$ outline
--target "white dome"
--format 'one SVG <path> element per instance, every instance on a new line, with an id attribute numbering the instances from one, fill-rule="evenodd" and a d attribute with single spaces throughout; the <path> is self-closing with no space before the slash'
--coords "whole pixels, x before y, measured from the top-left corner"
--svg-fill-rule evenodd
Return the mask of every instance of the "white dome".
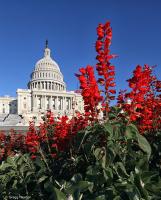
<path id="1" fill-rule="evenodd" d="M 44 51 L 44 57 L 37 62 L 35 66 L 35 68 L 31 75 L 31 80 L 28 85 L 29 89 L 37 89 L 42 90 L 40 89 L 59 90 L 66 90 L 66 85 L 63 79 L 63 76 L 57 63 L 51 58 L 50 54 L 51 54 L 46 41 L 46 47 Z"/>
<path id="2" fill-rule="evenodd" d="M 45 48 L 44 53 L 44 57 L 37 62 L 35 66 L 35 70 L 39 70 L 37 71 L 44 70 L 58 70 L 60 73 L 60 69 L 58 65 L 50 56 L 50 50 L 49 48 Z"/>

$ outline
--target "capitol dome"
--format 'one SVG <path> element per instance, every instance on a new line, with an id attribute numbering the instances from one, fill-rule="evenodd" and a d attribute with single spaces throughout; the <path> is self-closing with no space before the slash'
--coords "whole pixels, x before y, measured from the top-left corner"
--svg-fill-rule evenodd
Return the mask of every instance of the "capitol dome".
<path id="1" fill-rule="evenodd" d="M 48 47 L 48 43 L 46 40 L 46 46 L 44 52 L 44 57 L 37 62 L 35 66 L 34 70 L 31 75 L 31 79 L 29 83 L 28 84 L 28 88 L 32 90 L 37 89 L 37 90 L 41 90 L 46 89 L 44 90 L 62 91 L 66 91 L 66 85 L 63 79 L 63 76 L 58 65 L 51 57 L 51 52 L 49 48 Z"/>

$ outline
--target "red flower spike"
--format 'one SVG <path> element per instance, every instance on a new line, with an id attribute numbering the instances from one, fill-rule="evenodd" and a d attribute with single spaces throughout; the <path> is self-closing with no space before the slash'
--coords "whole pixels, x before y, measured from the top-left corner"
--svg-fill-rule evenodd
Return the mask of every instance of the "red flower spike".
<path id="1" fill-rule="evenodd" d="M 101 85 L 104 85 L 105 89 L 106 99 L 107 99 L 106 104 L 110 102 L 110 100 L 114 100 L 114 98 L 112 97 L 110 97 L 110 93 L 115 94 L 115 90 L 112 89 L 112 87 L 115 87 L 115 83 L 113 82 L 115 78 L 114 79 L 115 73 L 115 67 L 109 63 L 111 59 L 116 57 L 116 55 L 112 55 L 110 54 L 110 50 L 109 48 L 111 44 L 112 34 L 112 29 L 110 26 L 110 22 L 106 22 L 103 26 L 103 24 L 99 24 L 97 28 L 97 33 L 98 37 L 96 43 L 96 52 L 98 53 L 96 57 L 96 58 L 98 61 L 98 63 L 96 65 L 96 70 L 98 71 L 98 75 L 103 77 L 101 78 L 99 78 L 97 82 Z"/>
<path id="2" fill-rule="evenodd" d="M 133 72 L 133 76 L 131 79 L 127 80 L 129 83 L 129 87 L 131 88 L 131 92 L 119 95 L 118 102 L 119 106 L 121 106 L 128 114 L 130 116 L 129 121 L 136 122 L 141 133 L 143 133 L 152 129 L 161 127 L 160 121 L 159 121 L 161 114 L 161 108 L 159 104 L 160 100 L 156 86 L 158 80 L 157 80 L 155 76 L 152 75 L 152 68 L 147 65 L 141 66 L 139 64 Z"/>

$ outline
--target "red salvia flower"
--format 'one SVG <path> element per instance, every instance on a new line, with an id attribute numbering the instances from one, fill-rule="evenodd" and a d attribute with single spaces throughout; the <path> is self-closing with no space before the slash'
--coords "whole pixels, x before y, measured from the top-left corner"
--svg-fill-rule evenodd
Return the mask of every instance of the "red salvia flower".
<path id="1" fill-rule="evenodd" d="M 152 74 L 152 68 L 147 65 L 142 66 L 138 65 L 134 71 L 133 73 L 133 77 L 131 79 L 127 80 L 131 89 L 131 92 L 127 93 L 120 93 L 118 99 L 118 105 L 122 107 L 124 111 L 128 113 L 129 117 L 129 122 L 136 122 L 141 133 L 144 133 L 145 131 L 149 131 L 152 129 L 161 127 L 160 123 L 161 113 L 160 115 L 161 108 L 160 104 L 161 100 L 159 97 L 158 90 L 160 83 Z"/>
<path id="2" fill-rule="evenodd" d="M 104 85 L 105 89 L 105 91 L 104 91 L 106 96 L 104 100 L 105 102 L 106 111 L 110 110 L 109 109 L 109 102 L 114 99 L 114 96 L 111 96 L 111 94 L 115 94 L 116 92 L 111 88 L 115 87 L 114 79 L 115 73 L 115 68 L 114 66 L 110 64 L 110 60 L 115 57 L 116 57 L 115 55 L 111 55 L 110 52 L 109 48 L 111 44 L 112 34 L 112 29 L 110 26 L 110 22 L 106 22 L 105 24 L 99 24 L 97 28 L 97 34 L 98 36 L 95 47 L 98 54 L 95 58 L 99 61 L 98 62 L 96 66 L 96 70 L 98 71 L 98 75 L 103 77 L 98 79 L 98 83 L 101 85 Z"/>

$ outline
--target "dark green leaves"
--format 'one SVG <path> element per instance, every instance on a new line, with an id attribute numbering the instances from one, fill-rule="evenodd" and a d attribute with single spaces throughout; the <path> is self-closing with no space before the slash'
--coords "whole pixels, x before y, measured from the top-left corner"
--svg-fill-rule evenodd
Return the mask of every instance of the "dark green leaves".
<path id="1" fill-rule="evenodd" d="M 149 143 L 145 137 L 139 133 L 135 125 L 131 124 L 126 127 L 126 131 L 125 133 L 128 140 L 132 140 L 137 141 L 139 146 L 147 155 L 148 159 L 150 158 L 151 152 L 151 147 Z"/>
<path id="2" fill-rule="evenodd" d="M 7 197 L 7 192 L 12 190 L 12 192 L 26 195 L 26 191 L 31 195 L 33 199 L 41 199 L 41 197 L 45 199 L 66 200 L 66 199 L 81 200 L 104 200 L 108 199 L 121 200 L 159 200 L 161 195 L 160 189 L 161 187 L 161 181 L 159 171 L 153 169 L 152 159 L 157 158 L 156 154 L 158 150 L 160 152 L 159 140 L 154 144 L 152 145 L 153 151 L 151 151 L 151 147 L 147 139 L 142 135 L 140 135 L 135 125 L 123 123 L 115 120 L 117 118 L 117 114 L 112 120 L 103 124 L 95 124 L 78 133 L 71 144 L 70 151 L 60 153 L 53 163 L 45 153 L 43 159 L 39 154 L 35 160 L 31 160 L 29 155 L 25 154 L 21 156 L 13 158 L 8 158 L 0 168 L 0 188 L 2 192 L 2 198 Z M 46 170 L 48 166 L 51 170 Z M 155 156 L 153 153 L 155 149 Z"/>

